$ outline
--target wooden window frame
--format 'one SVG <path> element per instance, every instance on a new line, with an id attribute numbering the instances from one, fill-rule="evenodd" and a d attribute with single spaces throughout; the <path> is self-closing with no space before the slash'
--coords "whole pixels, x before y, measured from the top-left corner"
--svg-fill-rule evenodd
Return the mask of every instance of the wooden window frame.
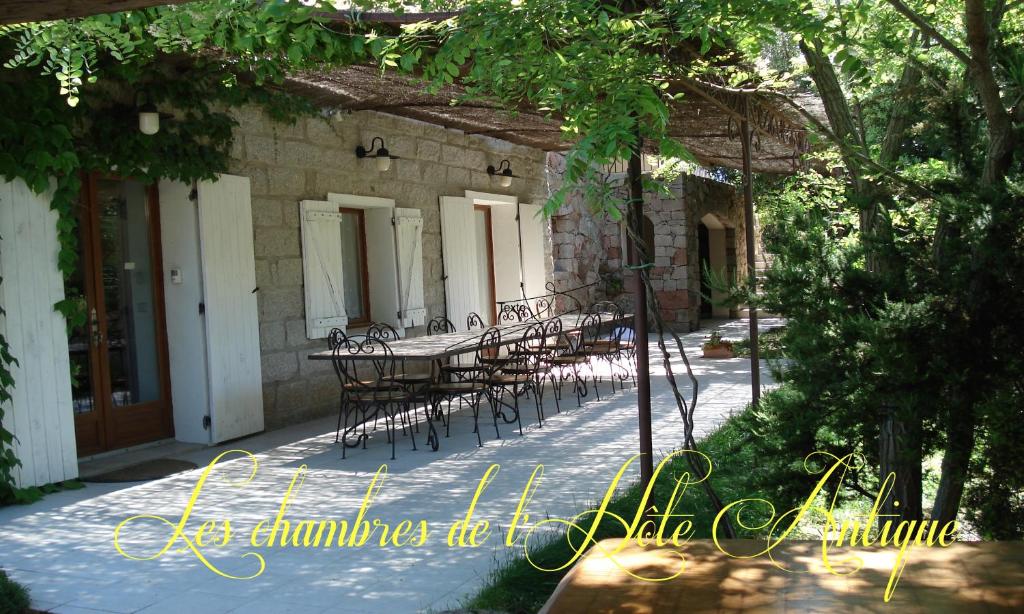
<path id="1" fill-rule="evenodd" d="M 486 205 L 474 204 L 474 212 L 479 211 L 484 213 L 486 232 L 487 273 L 490 282 L 489 293 L 489 311 L 492 325 L 498 324 L 497 317 L 496 292 L 496 282 L 494 264 L 493 239 L 492 234 L 492 216 L 491 207 Z"/>
<path id="2" fill-rule="evenodd" d="M 360 208 L 339 207 L 339 213 L 355 215 L 358 221 L 357 234 L 359 238 L 358 247 L 360 264 L 361 302 L 364 316 L 358 319 L 349 318 L 348 327 L 369 326 L 372 322 L 370 299 L 370 289 L 367 256 L 367 246 L 365 216 L 365 210 Z"/>

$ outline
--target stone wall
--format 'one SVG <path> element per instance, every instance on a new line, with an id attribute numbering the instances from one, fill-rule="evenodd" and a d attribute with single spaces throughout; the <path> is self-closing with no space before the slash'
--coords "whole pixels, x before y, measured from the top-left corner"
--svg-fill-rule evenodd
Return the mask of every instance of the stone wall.
<path id="1" fill-rule="evenodd" d="M 266 424 L 270 429 L 336 411 L 338 383 L 329 362 L 306 360 L 308 353 L 325 349 L 325 340 L 306 340 L 299 212 L 300 200 L 325 200 L 329 192 L 392 198 L 398 207 L 420 208 L 423 218 L 424 293 L 428 319 L 445 313 L 438 197 L 445 195 L 460 196 L 467 190 L 515 195 L 523 202 L 542 204 L 547 199 L 546 156 L 541 151 L 430 124 L 374 112 L 343 113 L 323 118 L 303 118 L 292 126 L 273 122 L 257 108 L 247 107 L 234 111 L 238 123 L 230 173 L 251 178 L 257 283 L 259 287 L 260 328 Z M 392 154 L 400 157 L 388 172 L 377 172 L 372 160 L 358 160 L 353 152 L 359 144 L 369 147 L 373 137 L 381 136 Z M 486 167 L 507 158 L 518 177 L 510 188 L 501 188 L 486 173 Z M 422 329 L 409 329 L 410 336 L 422 333 Z"/>
<path id="2" fill-rule="evenodd" d="M 679 331 L 690 331 L 700 327 L 700 272 L 698 244 L 698 226 L 705 215 L 711 214 L 726 228 L 726 265 L 731 276 L 745 275 L 745 247 L 742 196 L 734 187 L 703 177 L 684 175 L 667 186 L 669 194 L 647 192 L 644 196 L 644 211 L 653 229 L 653 252 L 652 284 L 658 296 L 663 317 Z M 606 299 L 614 300 L 628 310 L 632 309 L 632 272 L 623 269 L 626 259 L 626 241 L 624 224 L 607 216 L 592 213 L 580 195 L 573 195 L 553 219 L 552 247 L 554 256 L 554 279 L 560 290 L 598 282 L 587 294 L 587 301 Z M 549 165 L 556 176 L 563 169 L 556 160 Z M 620 188 L 623 201 L 629 196 Z"/>

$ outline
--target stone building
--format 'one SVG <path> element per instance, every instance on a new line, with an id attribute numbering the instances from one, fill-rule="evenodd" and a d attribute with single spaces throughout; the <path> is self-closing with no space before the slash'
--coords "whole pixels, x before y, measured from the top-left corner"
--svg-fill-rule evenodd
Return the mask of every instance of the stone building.
<path id="1" fill-rule="evenodd" d="M 304 309 L 302 245 L 299 202 L 326 199 L 328 194 L 351 194 L 395 200 L 396 207 L 420 209 L 422 216 L 422 255 L 424 306 L 427 320 L 446 313 L 439 199 L 443 196 L 462 196 L 467 190 L 513 196 L 520 202 L 542 204 L 547 200 L 547 154 L 538 150 L 406 118 L 369 111 L 333 114 L 323 118 L 301 118 L 293 127 L 275 123 L 257 108 L 244 108 L 235 113 L 240 125 L 230 172 L 251 179 L 256 281 L 259 288 L 259 316 L 264 408 L 268 429 L 336 410 L 337 380 L 329 363 L 309 361 L 305 356 L 324 347 L 323 339 L 308 339 Z M 360 143 L 367 146 L 377 137 L 382 138 L 391 154 L 399 157 L 387 172 L 378 172 L 371 161 L 357 159 L 353 152 Z M 497 165 L 506 158 L 518 177 L 507 189 L 485 172 L 488 165 Z M 406 335 L 422 335 L 422 326 L 408 328 Z M 491 246 L 501 250 L 498 240 Z"/>
<path id="2" fill-rule="evenodd" d="M 733 282 L 746 276 L 745 250 L 746 246 L 742 194 L 732 185 L 698 168 L 699 174 L 683 174 L 664 185 L 667 192 L 645 192 L 644 197 L 644 238 L 653 251 L 652 283 L 664 320 L 680 332 L 696 330 L 705 319 L 738 316 L 737 307 L 727 305 L 719 288 L 723 282 Z M 633 271 L 628 268 L 626 222 L 594 211 L 576 194 L 552 218 L 553 276 L 559 290 L 589 285 L 588 300 L 612 300 L 628 309 L 632 308 L 631 288 Z M 624 173 L 610 173 L 608 181 L 620 183 L 624 180 Z M 628 194 L 620 187 L 618 191 L 625 203 Z M 552 170 L 557 170 L 559 160 L 551 159 Z M 645 171 L 649 172 L 654 166 L 645 162 Z"/>

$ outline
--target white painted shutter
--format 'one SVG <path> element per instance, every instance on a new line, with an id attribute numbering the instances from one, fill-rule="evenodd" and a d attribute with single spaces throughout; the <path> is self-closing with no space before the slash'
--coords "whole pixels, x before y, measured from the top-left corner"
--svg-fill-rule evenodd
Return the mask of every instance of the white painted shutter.
<path id="1" fill-rule="evenodd" d="M 168 346 L 170 378 L 174 417 L 174 433 L 176 441 L 209 444 L 211 433 L 205 425 L 205 418 L 210 415 L 206 343 L 203 318 L 198 306 L 204 302 L 202 279 L 202 262 L 199 245 L 198 207 L 192 195 L 193 184 L 167 180 L 161 180 L 159 186 L 161 243 L 164 269 L 164 308 Z M 180 276 L 177 283 L 172 282 L 171 269 L 178 269 Z"/>
<path id="2" fill-rule="evenodd" d="M 491 205 L 491 229 L 492 239 L 495 293 L 495 300 L 498 302 L 519 300 L 523 298 L 520 287 L 521 278 L 519 234 L 516 205 Z"/>
<path id="3" fill-rule="evenodd" d="M 442 250 L 444 266 L 447 316 L 460 331 L 466 326 L 467 315 L 471 312 L 480 312 L 476 254 L 477 254 L 473 203 L 469 198 L 441 196 L 440 201 L 440 213 L 442 233 Z"/>
<path id="4" fill-rule="evenodd" d="M 542 214 L 542 206 L 522 202 L 519 206 L 519 225 L 521 236 L 521 242 L 524 284 L 527 297 L 536 297 L 546 294 L 547 271 L 546 262 L 547 258 L 545 246 L 546 240 L 545 230 L 549 219 Z"/>
<path id="5" fill-rule="evenodd" d="M 250 178 L 219 174 L 217 181 L 198 183 L 198 214 L 206 325 L 206 345 L 210 394 L 211 442 L 217 443 L 261 431 L 264 427 L 261 364 L 250 187 Z"/>
<path id="6" fill-rule="evenodd" d="M 394 211 L 394 228 L 397 259 L 397 270 L 399 305 L 399 321 L 403 328 L 424 325 L 426 318 L 423 283 L 422 234 L 423 220 L 419 209 L 397 208 Z"/>
<path id="7" fill-rule="evenodd" d="M 306 330 L 308 339 L 326 338 L 332 328 L 345 328 L 348 322 L 345 309 L 340 224 L 341 216 L 336 203 L 325 201 L 301 201 L 300 206 L 305 302 Z"/>
<path id="8" fill-rule="evenodd" d="M 386 322 L 399 329 L 403 327 L 397 316 L 399 309 L 399 295 L 396 278 L 396 253 L 395 236 L 393 224 L 393 207 L 367 209 L 363 211 L 366 231 L 367 261 L 367 272 L 369 280 L 370 318 L 376 322 Z"/>
<path id="9" fill-rule="evenodd" d="M 54 308 L 55 303 L 65 298 L 63 279 L 57 267 L 59 245 L 57 237 L 57 212 L 50 209 L 52 191 L 36 195 L 21 179 L 10 182 L 0 181 L 0 303 L 6 314 L 0 314 L 0 334 L 4 335 L 18 364 L 10 366 L 14 384 L 11 399 L 3 405 L 3 425 L 16 437 L 10 446 L 22 465 L 12 469 L 15 484 L 22 487 L 34 486 L 71 479 L 79 476 L 73 414 L 68 339 L 65 320 Z"/>

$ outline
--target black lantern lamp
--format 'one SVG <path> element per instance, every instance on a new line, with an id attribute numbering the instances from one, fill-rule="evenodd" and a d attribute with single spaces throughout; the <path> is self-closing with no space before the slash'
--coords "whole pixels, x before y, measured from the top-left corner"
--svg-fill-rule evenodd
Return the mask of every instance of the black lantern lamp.
<path id="1" fill-rule="evenodd" d="M 389 170 L 392 160 L 400 158 L 397 156 L 391 155 L 385 147 L 382 137 L 374 137 L 372 141 L 369 150 L 361 145 L 357 146 L 356 151 L 356 155 L 358 159 L 371 158 L 375 159 L 376 167 L 378 171 L 383 172 Z M 381 146 L 374 151 L 374 146 L 379 141 Z"/>
<path id="2" fill-rule="evenodd" d="M 500 162 L 497 168 L 492 165 L 490 165 L 486 168 L 488 175 L 499 177 L 499 185 L 502 187 L 507 187 L 511 186 L 513 178 L 519 178 L 512 173 L 509 160 L 505 159 Z"/>

